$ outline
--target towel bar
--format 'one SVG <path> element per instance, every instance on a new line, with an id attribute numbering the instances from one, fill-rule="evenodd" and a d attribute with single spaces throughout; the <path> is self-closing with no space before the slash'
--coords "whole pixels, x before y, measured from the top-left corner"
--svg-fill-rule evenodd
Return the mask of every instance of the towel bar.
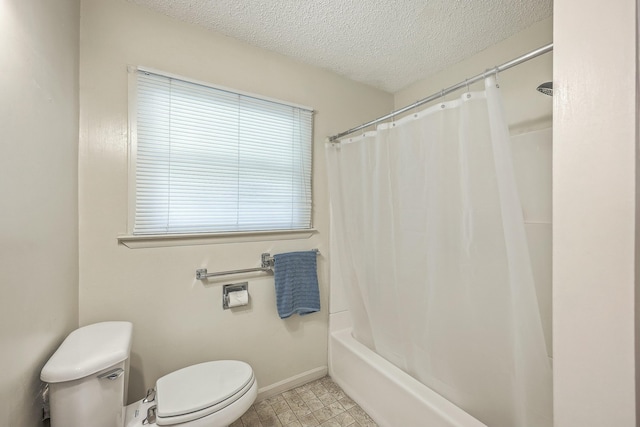
<path id="1" fill-rule="evenodd" d="M 247 273 L 254 272 L 273 272 L 274 260 L 270 253 L 261 253 L 261 266 L 259 267 L 226 271 L 209 273 L 206 268 L 196 270 L 196 280 L 202 280 L 206 279 L 210 277 L 215 277 L 227 275 Z M 319 253 L 319 249 L 313 249 L 313 251 Z"/>

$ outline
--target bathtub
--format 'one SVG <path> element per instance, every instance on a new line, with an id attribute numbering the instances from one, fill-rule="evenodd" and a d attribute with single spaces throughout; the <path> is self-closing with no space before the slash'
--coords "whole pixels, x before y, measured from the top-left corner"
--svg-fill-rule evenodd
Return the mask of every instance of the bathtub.
<path id="1" fill-rule="evenodd" d="M 329 372 L 332 379 L 382 427 L 487 427 L 487 426 L 401 370 L 353 338 L 347 311 L 330 315 L 329 358 Z"/>

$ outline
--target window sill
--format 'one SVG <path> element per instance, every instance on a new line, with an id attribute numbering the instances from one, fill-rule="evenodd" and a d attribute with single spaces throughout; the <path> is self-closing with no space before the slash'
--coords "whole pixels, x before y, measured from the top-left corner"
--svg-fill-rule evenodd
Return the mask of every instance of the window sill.
<path id="1" fill-rule="evenodd" d="M 118 243 L 132 249 L 181 246 L 203 245 L 216 244 L 281 240 L 285 240 L 306 239 L 317 233 L 317 229 L 305 229 L 301 230 L 286 230 L 243 232 L 215 233 L 188 234 L 152 235 L 122 235 L 117 237 Z"/>

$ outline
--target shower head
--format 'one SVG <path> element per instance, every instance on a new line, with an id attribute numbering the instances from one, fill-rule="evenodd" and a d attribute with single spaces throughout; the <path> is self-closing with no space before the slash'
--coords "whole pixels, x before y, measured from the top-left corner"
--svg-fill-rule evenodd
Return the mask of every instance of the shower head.
<path id="1" fill-rule="evenodd" d="M 552 82 L 545 82 L 537 87 L 536 90 L 537 90 L 542 93 L 549 96 L 553 96 L 553 86 Z"/>

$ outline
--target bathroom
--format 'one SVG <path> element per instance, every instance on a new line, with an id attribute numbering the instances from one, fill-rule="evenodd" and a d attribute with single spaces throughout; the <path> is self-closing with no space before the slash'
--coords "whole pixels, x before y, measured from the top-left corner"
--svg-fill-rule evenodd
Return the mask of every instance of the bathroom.
<path id="1" fill-rule="evenodd" d="M 323 138 L 387 113 L 476 73 L 553 41 L 553 79 L 557 90 L 552 99 L 536 93 L 540 102 L 553 103 L 553 306 L 554 408 L 555 426 L 635 426 L 635 214 L 636 42 L 636 3 L 626 0 L 600 8 L 597 1 L 556 0 L 553 16 L 430 79 L 394 95 L 171 18 L 126 1 L 61 1 L 53 5 L 42 2 L 3 0 L 0 11 L 3 112 L 0 127 L 5 130 L 0 158 L 3 174 L 0 272 L 2 295 L 0 338 L 4 368 L 0 378 L 0 426 L 40 426 L 39 371 L 65 336 L 76 327 L 104 320 L 130 320 L 134 326 L 129 394 L 140 398 L 160 375 L 203 360 L 242 359 L 252 364 L 261 387 L 284 388 L 290 379 L 303 380 L 327 373 L 328 312 L 281 321 L 274 312 L 273 278 L 259 275 L 250 277 L 251 307 L 246 310 L 221 310 L 220 280 L 206 286 L 195 278 L 195 269 L 223 270 L 255 266 L 262 252 L 276 253 L 319 248 L 318 271 L 323 308 L 329 307 L 329 225 Z M 171 246 L 130 248 L 117 239 L 128 231 L 127 65 L 142 65 L 245 91 L 311 106 L 318 111 L 314 120 L 314 229 L 312 236 L 276 236 L 273 240 L 201 242 Z M 509 92 L 513 69 L 499 78 L 504 91 Z"/>

